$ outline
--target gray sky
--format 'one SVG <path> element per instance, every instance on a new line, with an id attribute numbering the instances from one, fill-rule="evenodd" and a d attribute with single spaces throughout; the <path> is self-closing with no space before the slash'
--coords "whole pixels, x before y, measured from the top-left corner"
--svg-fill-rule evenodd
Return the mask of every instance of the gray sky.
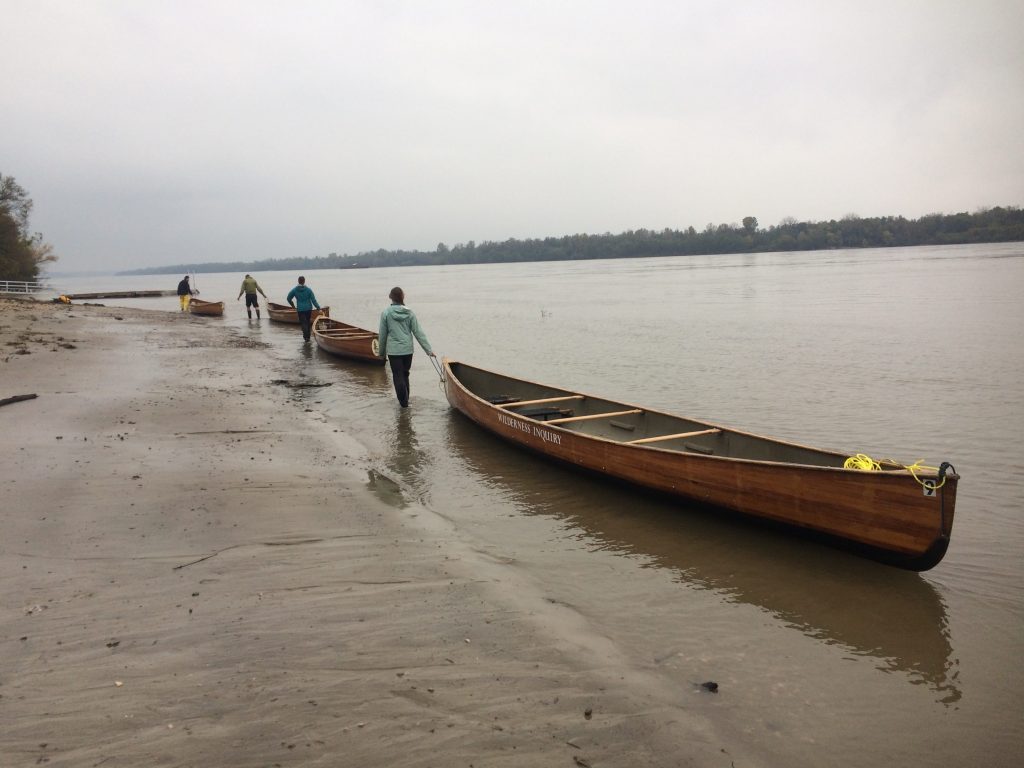
<path id="1" fill-rule="evenodd" d="M 437 244 L 734 223 L 751 214 L 765 227 L 787 216 L 804 219 L 962 211 L 1024 202 L 1024 0 L 829 0 L 673 0 L 504 2 L 433 0 L 420 2 L 215 0 L 0 0 L 0 173 L 14 176 L 35 200 L 33 225 L 62 257 L 55 270 L 111 270 L 176 263 L 312 256 L 382 248 L 434 249 Z"/>

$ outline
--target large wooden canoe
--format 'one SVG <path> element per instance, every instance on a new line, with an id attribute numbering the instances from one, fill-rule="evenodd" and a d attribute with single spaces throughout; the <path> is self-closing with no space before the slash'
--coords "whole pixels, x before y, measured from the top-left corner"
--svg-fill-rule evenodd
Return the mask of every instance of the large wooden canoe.
<path id="1" fill-rule="evenodd" d="M 322 315 L 313 323 L 312 334 L 318 346 L 325 351 L 335 355 L 383 366 L 385 360 L 378 355 L 378 333 L 341 322 Z"/>
<path id="2" fill-rule="evenodd" d="M 949 545 L 959 476 L 948 463 L 937 469 L 920 468 L 912 472 L 897 463 L 881 462 L 879 472 L 843 468 L 848 455 L 764 437 L 713 424 L 510 377 L 447 359 L 443 360 L 446 396 L 452 406 L 482 427 L 514 443 L 560 461 L 642 487 L 806 531 L 888 563 L 913 570 L 928 570 L 940 562 Z"/>
<path id="3" fill-rule="evenodd" d="M 189 312 L 196 315 L 213 316 L 223 316 L 225 305 L 223 301 L 219 302 L 209 302 L 193 298 L 189 301 Z"/>
<path id="4" fill-rule="evenodd" d="M 298 325 L 299 323 L 297 312 L 293 306 L 287 304 L 283 305 L 267 301 L 266 304 L 270 320 L 280 322 Z M 316 320 L 320 315 L 329 316 L 329 307 L 325 306 L 318 310 L 314 309 L 311 315 L 311 322 Z"/>

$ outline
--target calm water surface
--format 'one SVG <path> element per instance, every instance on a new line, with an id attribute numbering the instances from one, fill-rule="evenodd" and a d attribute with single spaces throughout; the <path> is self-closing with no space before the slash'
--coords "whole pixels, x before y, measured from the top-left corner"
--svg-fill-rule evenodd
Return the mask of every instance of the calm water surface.
<path id="1" fill-rule="evenodd" d="M 197 276 L 203 299 L 228 301 L 224 325 L 271 344 L 273 357 L 334 386 L 305 395 L 332 421 L 367 445 L 375 472 L 398 482 L 401 494 L 448 518 L 471 546 L 514 567 L 539 593 L 580 613 L 594 633 L 613 641 L 628 664 L 678 688 L 680 704 L 710 718 L 722 733 L 750 744 L 772 764 L 794 766 L 959 765 L 1017 766 L 1024 755 L 1024 640 L 1024 522 L 1021 512 L 1024 460 L 1024 243 L 993 245 L 579 262 L 306 272 L 308 283 L 336 318 L 373 329 L 391 285 L 402 284 L 437 353 L 511 374 L 823 447 L 936 465 L 946 459 L 962 474 L 952 544 L 944 562 L 925 574 L 907 573 L 769 531 L 720 520 L 561 469 L 500 443 L 449 409 L 426 356 L 414 358 L 412 409 L 400 414 L 385 370 L 343 362 L 304 347 L 296 329 L 247 321 L 237 295 L 242 274 Z M 53 280 L 60 291 L 174 287 L 180 276 Z M 296 274 L 268 272 L 256 275 L 273 300 L 282 302 Z M 175 310 L 176 298 L 124 301 L 125 305 Z M 718 680 L 719 696 L 696 695 L 693 683 Z"/>

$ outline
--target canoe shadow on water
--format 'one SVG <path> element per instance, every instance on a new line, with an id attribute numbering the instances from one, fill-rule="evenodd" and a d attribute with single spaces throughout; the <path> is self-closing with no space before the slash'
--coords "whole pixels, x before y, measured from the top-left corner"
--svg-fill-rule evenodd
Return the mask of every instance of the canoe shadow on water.
<path id="1" fill-rule="evenodd" d="M 717 510 L 643 494 L 615 482 L 573 470 L 502 442 L 452 410 L 445 426 L 447 445 L 466 466 L 489 486 L 500 485 L 523 513 L 554 517 L 572 525 L 606 549 L 640 556 L 652 565 L 672 571 L 675 580 L 691 587 L 712 590 L 726 601 L 754 605 L 807 636 L 849 649 L 852 653 L 877 659 L 884 670 L 905 673 L 912 683 L 925 683 L 946 706 L 959 701 L 958 664 L 953 655 L 945 603 L 935 587 L 918 574 L 887 566 Z"/>

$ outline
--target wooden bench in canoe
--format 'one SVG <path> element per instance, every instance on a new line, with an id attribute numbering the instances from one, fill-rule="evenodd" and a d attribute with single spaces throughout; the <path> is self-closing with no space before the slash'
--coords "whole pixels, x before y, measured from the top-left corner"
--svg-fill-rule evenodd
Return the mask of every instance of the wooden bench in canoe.
<path id="1" fill-rule="evenodd" d="M 312 335 L 319 348 L 334 355 L 382 366 L 386 361 L 378 355 L 378 333 L 344 323 L 322 315 L 312 324 Z"/>
<path id="2" fill-rule="evenodd" d="M 219 302 L 210 302 L 193 298 L 189 301 L 189 312 L 196 315 L 209 316 L 223 316 L 225 304 L 223 301 Z"/>
<path id="3" fill-rule="evenodd" d="M 943 559 L 951 534 L 959 476 L 949 464 L 914 471 L 893 462 L 881 462 L 879 471 L 843 468 L 848 454 L 808 447 L 645 408 L 560 389 L 470 366 L 447 358 L 443 360 L 446 394 L 451 406 L 494 434 L 545 456 L 631 484 L 808 532 L 884 562 L 914 570 L 928 570 Z"/>
<path id="4" fill-rule="evenodd" d="M 296 310 L 291 306 L 287 304 L 279 304 L 267 301 L 266 305 L 269 317 L 271 321 L 286 323 L 297 325 L 299 324 L 298 316 Z M 319 316 L 323 315 L 329 317 L 330 311 L 327 305 L 318 310 L 314 309 L 311 315 L 311 322 L 316 320 Z"/>

